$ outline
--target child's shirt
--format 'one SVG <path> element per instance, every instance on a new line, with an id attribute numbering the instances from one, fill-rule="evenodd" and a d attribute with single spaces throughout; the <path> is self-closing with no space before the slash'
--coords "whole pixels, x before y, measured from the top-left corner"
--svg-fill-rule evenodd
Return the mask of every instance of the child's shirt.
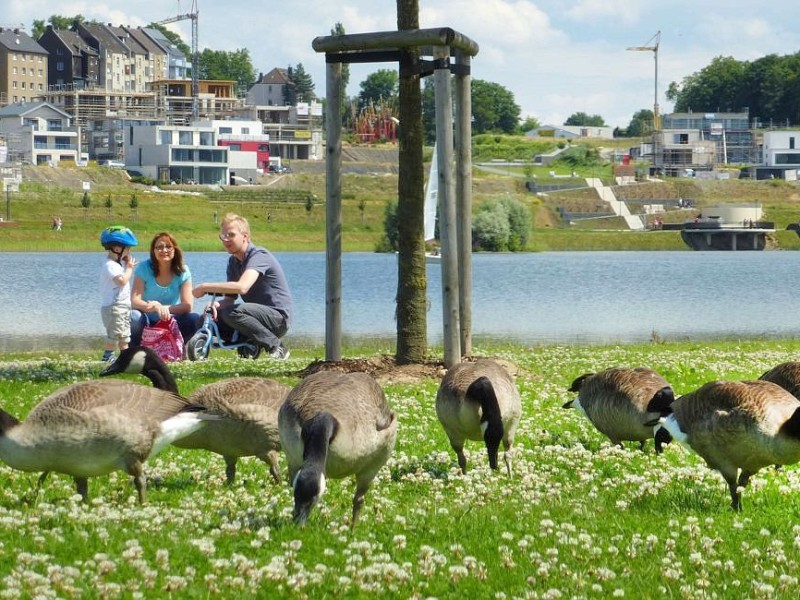
<path id="1" fill-rule="evenodd" d="M 121 286 L 117 285 L 114 281 L 116 277 L 124 275 L 125 269 L 122 265 L 108 258 L 105 262 L 101 271 L 100 282 L 101 302 L 103 306 L 108 306 L 116 304 L 126 305 L 130 306 L 131 300 L 131 278 L 125 285 Z"/>

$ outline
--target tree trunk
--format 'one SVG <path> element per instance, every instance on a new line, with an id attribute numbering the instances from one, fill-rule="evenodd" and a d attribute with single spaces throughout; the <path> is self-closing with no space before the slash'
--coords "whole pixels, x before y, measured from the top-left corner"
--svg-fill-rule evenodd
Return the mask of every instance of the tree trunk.
<path id="1" fill-rule="evenodd" d="M 424 247 L 424 174 L 422 150 L 423 142 L 420 78 L 418 71 L 420 52 L 418 48 L 409 48 L 401 51 L 399 83 L 399 158 L 398 213 L 399 252 L 398 263 L 397 318 L 397 340 L 396 359 L 399 365 L 423 361 L 427 353 L 426 292 L 427 285 Z M 397 0 L 398 30 L 419 29 L 419 0 Z"/>

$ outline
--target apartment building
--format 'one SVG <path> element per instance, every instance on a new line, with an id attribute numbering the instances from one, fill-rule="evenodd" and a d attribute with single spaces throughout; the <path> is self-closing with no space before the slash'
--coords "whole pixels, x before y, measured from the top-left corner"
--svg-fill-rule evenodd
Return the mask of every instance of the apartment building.
<path id="1" fill-rule="evenodd" d="M 13 29 L 0 27 L 0 106 L 18 102 L 29 102 L 39 97 L 46 91 L 48 72 L 48 51 L 40 45 L 21 29 Z"/>

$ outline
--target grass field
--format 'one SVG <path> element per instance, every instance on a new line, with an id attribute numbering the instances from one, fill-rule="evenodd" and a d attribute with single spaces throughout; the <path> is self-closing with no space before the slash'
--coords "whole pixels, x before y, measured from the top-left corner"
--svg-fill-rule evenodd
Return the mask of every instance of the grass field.
<path id="1" fill-rule="evenodd" d="M 128 224 L 145 244 L 157 232 L 167 230 L 176 234 L 183 248 L 190 251 L 217 251 L 221 248 L 216 236 L 219 218 L 231 210 L 242 214 L 250 220 L 255 241 L 275 251 L 323 251 L 325 247 L 325 174 L 302 171 L 301 161 L 295 161 L 296 173 L 279 177 L 261 177 L 256 186 L 227 187 L 217 192 L 205 186 L 169 186 L 159 192 L 128 182 L 121 172 L 93 166 L 82 169 L 53 169 L 49 167 L 29 167 L 32 181 L 21 185 L 21 190 L 6 196 L 14 224 L 0 226 L 0 251 L 97 251 L 99 232 L 109 224 Z M 590 210 L 599 202 L 591 190 L 556 192 L 541 198 L 524 190 L 525 177 L 537 176 L 537 182 L 548 183 L 549 167 L 511 168 L 498 171 L 473 170 L 473 196 L 476 207 L 487 200 L 511 197 L 530 207 L 532 230 L 527 249 L 533 251 L 594 250 L 688 250 L 677 231 L 630 232 L 621 218 L 590 219 L 570 225 L 559 218 L 557 208 L 563 204 Z M 800 220 L 800 195 L 796 184 L 777 182 L 726 181 L 708 182 L 674 180 L 659 184 L 647 184 L 629 192 L 635 197 L 691 197 L 701 211 L 704 205 L 757 201 L 763 204 L 766 219 L 776 222 L 774 246 L 781 249 L 800 249 L 800 237 L 785 227 Z M 384 235 L 385 205 L 397 196 L 397 176 L 390 171 L 383 174 L 349 173 L 343 176 L 343 219 L 342 242 L 344 251 L 374 251 Z M 578 170 L 579 177 L 594 176 L 611 180 L 611 170 L 609 165 Z M 693 213 L 674 211 L 663 216 L 665 222 L 681 222 Z M 82 207 L 82 181 L 90 182 L 89 208 Z M 57 214 L 64 222 L 63 232 L 51 231 L 51 222 Z M 129 207 L 134 194 L 138 205 L 135 211 Z M 5 215 L 5 208 L 0 200 L 0 214 Z"/>
<path id="2" fill-rule="evenodd" d="M 181 598 L 323 598 L 332 597 L 475 598 L 795 598 L 800 592 L 800 468 L 760 471 L 743 494 L 743 513 L 733 513 L 723 478 L 674 443 L 657 457 L 650 442 L 644 453 L 633 442 L 622 449 L 613 446 L 576 412 L 562 409 L 571 380 L 581 374 L 613 366 L 650 366 L 665 376 L 679 394 L 710 380 L 755 378 L 777 363 L 797 358 L 800 342 L 786 340 L 608 346 L 489 346 L 476 348 L 475 354 L 506 359 L 518 367 L 517 383 L 523 397 L 523 416 L 517 436 L 513 478 L 488 469 L 485 451 L 479 443 L 467 444 L 469 472 L 462 476 L 433 410 L 437 379 L 381 381 L 400 422 L 397 447 L 368 494 L 360 522 L 352 530 L 349 525 L 353 481 L 330 481 L 326 495 L 303 530 L 291 523 L 292 498 L 289 486 L 272 484 L 266 466 L 252 459 L 240 460 L 239 477 L 233 487 L 225 487 L 223 459 L 200 452 L 169 449 L 148 464 L 148 504 L 139 508 L 130 479 L 122 472 L 89 480 L 90 504 L 81 505 L 69 477 L 52 475 L 36 501 L 32 494 L 37 476 L 0 466 L 0 598 L 140 598 L 162 596 Z M 0 393 L 4 409 L 21 418 L 46 395 L 68 383 L 96 377 L 100 366 L 86 354 L 0 354 Z M 184 394 L 204 383 L 233 375 L 263 375 L 292 384 L 316 355 L 300 351 L 285 363 L 243 361 L 220 352 L 207 363 L 178 363 L 173 369 Z M 365 356 L 357 349 L 348 349 L 347 357 Z"/>

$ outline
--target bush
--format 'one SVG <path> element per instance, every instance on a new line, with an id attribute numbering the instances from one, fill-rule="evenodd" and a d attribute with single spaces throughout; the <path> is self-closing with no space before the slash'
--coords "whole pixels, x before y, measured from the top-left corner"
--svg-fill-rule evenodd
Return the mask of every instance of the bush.
<path id="1" fill-rule="evenodd" d="M 522 203 L 511 198 L 502 199 L 489 201 L 481 205 L 473 220 L 473 230 L 472 234 L 473 248 L 477 250 L 496 251 L 522 251 L 526 248 L 530 233 L 531 221 L 531 215 L 529 209 Z"/>
<path id="2" fill-rule="evenodd" d="M 399 250 L 398 206 L 398 199 L 393 199 L 387 203 L 384 215 L 384 236 L 376 247 L 376 252 L 395 252 Z"/>

